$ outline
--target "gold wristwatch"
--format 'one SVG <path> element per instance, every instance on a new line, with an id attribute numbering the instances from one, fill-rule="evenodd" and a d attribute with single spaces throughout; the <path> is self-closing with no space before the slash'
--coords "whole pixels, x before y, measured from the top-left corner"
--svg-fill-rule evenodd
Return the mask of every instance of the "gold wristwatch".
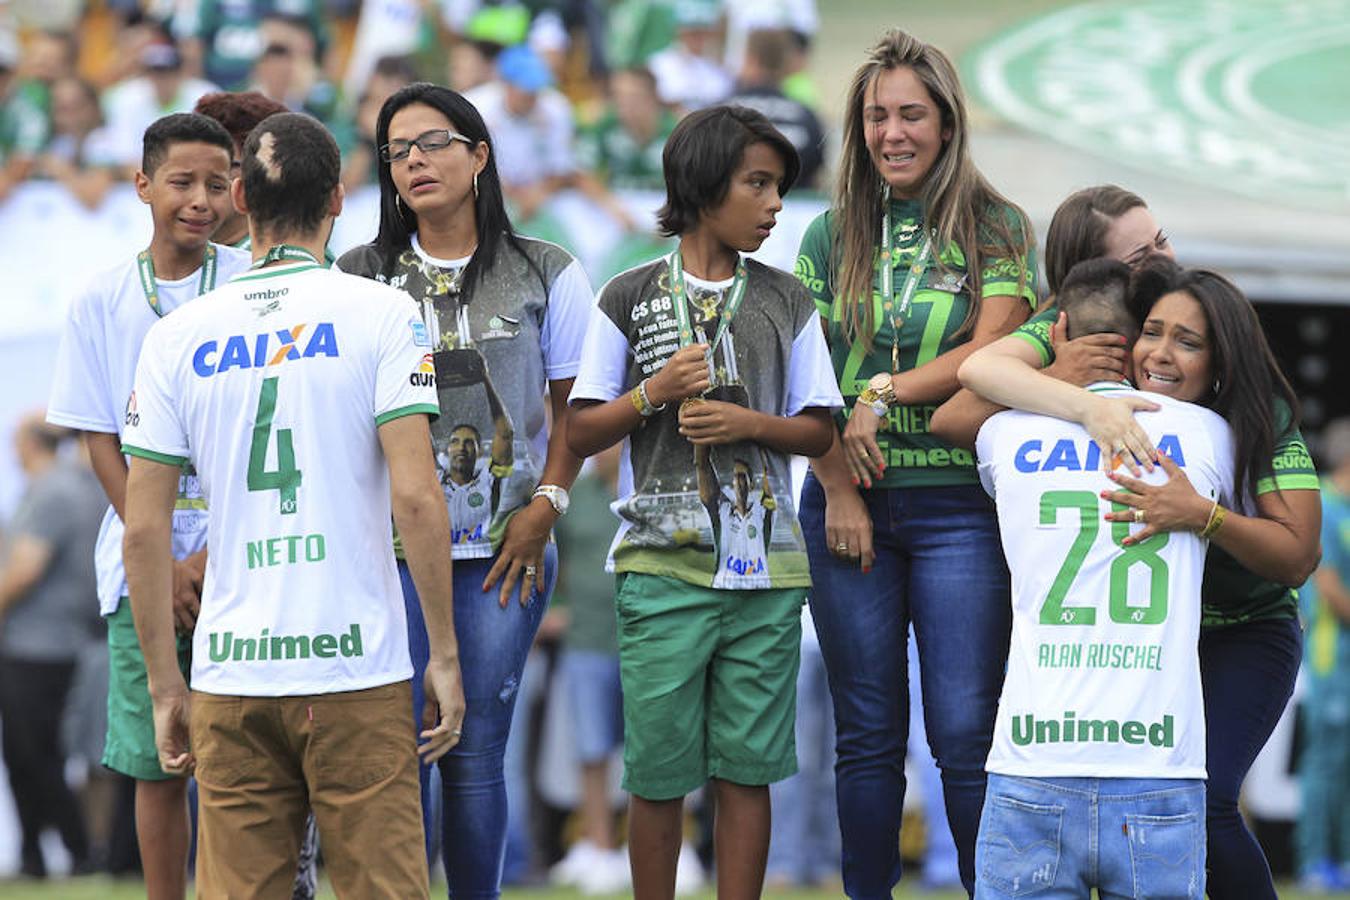
<path id="1" fill-rule="evenodd" d="M 884 418 L 897 402 L 891 374 L 882 372 L 875 375 L 869 380 L 868 385 L 859 395 L 858 399 L 872 409 L 877 416 Z"/>

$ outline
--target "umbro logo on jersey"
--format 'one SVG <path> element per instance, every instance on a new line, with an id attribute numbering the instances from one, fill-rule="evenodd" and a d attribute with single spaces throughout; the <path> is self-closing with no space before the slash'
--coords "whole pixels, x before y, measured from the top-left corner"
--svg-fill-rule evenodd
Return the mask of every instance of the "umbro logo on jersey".
<path id="1" fill-rule="evenodd" d="M 193 366 L 195 373 L 204 378 L 223 373 L 233 368 L 247 369 L 275 366 L 288 361 L 323 356 L 337 358 L 339 354 L 333 323 L 323 322 L 308 331 L 308 323 L 301 323 L 290 328 L 261 333 L 251 337 L 233 335 L 224 340 L 223 347 L 217 340 L 208 340 L 197 348 L 193 356 Z"/>

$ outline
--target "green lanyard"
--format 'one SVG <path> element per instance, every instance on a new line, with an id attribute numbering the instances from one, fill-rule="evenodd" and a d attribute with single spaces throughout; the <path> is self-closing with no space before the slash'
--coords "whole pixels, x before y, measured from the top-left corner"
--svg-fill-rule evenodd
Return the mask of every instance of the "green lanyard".
<path id="1" fill-rule="evenodd" d="M 137 258 L 138 270 L 144 294 L 148 304 L 157 317 L 162 317 L 163 313 L 158 294 L 158 289 L 153 262 L 149 249 L 140 252 Z M 197 297 L 214 289 L 217 269 L 217 251 L 213 244 L 208 243 L 204 255 L 198 287 Z"/>
<path id="2" fill-rule="evenodd" d="M 274 262 L 281 261 L 301 261 L 310 263 L 316 266 L 321 265 L 318 259 L 309 251 L 303 248 L 286 244 L 280 244 L 269 249 L 265 255 L 250 266 L 250 270 L 255 270 Z"/>
<path id="3" fill-rule="evenodd" d="M 889 206 L 883 214 L 880 257 L 883 309 L 890 321 L 893 330 L 891 351 L 892 373 L 899 373 L 899 347 L 900 333 L 904 318 L 908 311 L 921 278 L 925 272 L 932 249 L 932 237 L 930 233 L 926 233 L 922 244 L 913 262 L 908 268 L 897 310 L 894 294 L 893 269 L 896 254 L 894 249 Z"/>
<path id="4" fill-rule="evenodd" d="M 681 348 L 694 343 L 694 334 L 688 311 L 687 298 L 680 251 L 677 247 L 668 259 L 672 297 L 679 328 L 679 340 Z M 710 357 L 726 333 L 743 300 L 748 279 L 744 262 L 738 261 L 732 286 L 721 316 L 721 320 L 709 349 Z"/>

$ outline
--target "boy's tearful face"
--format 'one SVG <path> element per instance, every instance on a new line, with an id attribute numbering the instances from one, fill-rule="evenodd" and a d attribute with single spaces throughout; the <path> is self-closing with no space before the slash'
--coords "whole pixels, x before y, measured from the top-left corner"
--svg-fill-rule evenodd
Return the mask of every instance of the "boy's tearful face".
<path id="1" fill-rule="evenodd" d="M 202 142 L 182 142 L 172 144 L 163 160 L 152 174 L 137 173 L 137 191 L 142 201 L 150 205 L 156 234 L 164 235 L 173 245 L 183 249 L 199 249 L 204 247 L 220 225 L 233 211 L 230 193 L 231 160 L 229 152 L 218 146 Z"/>
<path id="2" fill-rule="evenodd" d="M 752 252 L 758 249 L 775 226 L 776 216 L 783 206 L 780 187 L 786 175 L 785 164 L 778 151 L 767 143 L 757 142 L 745 148 L 740 164 L 731 177 L 726 197 L 720 205 L 704 213 L 704 224 L 722 244 L 741 252 Z"/>

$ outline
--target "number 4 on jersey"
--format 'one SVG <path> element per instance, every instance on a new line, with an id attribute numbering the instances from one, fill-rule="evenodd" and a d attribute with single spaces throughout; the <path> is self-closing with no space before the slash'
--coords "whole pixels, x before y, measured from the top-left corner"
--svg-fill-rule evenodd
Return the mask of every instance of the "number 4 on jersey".
<path id="1" fill-rule="evenodd" d="M 253 429 L 247 473 L 247 486 L 249 491 L 263 491 L 278 490 L 280 513 L 284 515 L 295 513 L 297 508 L 297 491 L 302 479 L 302 473 L 296 466 L 292 438 L 292 429 L 277 429 L 277 468 L 271 471 L 266 468 L 268 446 L 271 442 L 272 422 L 276 406 L 279 377 L 268 377 L 263 382 Z"/>

